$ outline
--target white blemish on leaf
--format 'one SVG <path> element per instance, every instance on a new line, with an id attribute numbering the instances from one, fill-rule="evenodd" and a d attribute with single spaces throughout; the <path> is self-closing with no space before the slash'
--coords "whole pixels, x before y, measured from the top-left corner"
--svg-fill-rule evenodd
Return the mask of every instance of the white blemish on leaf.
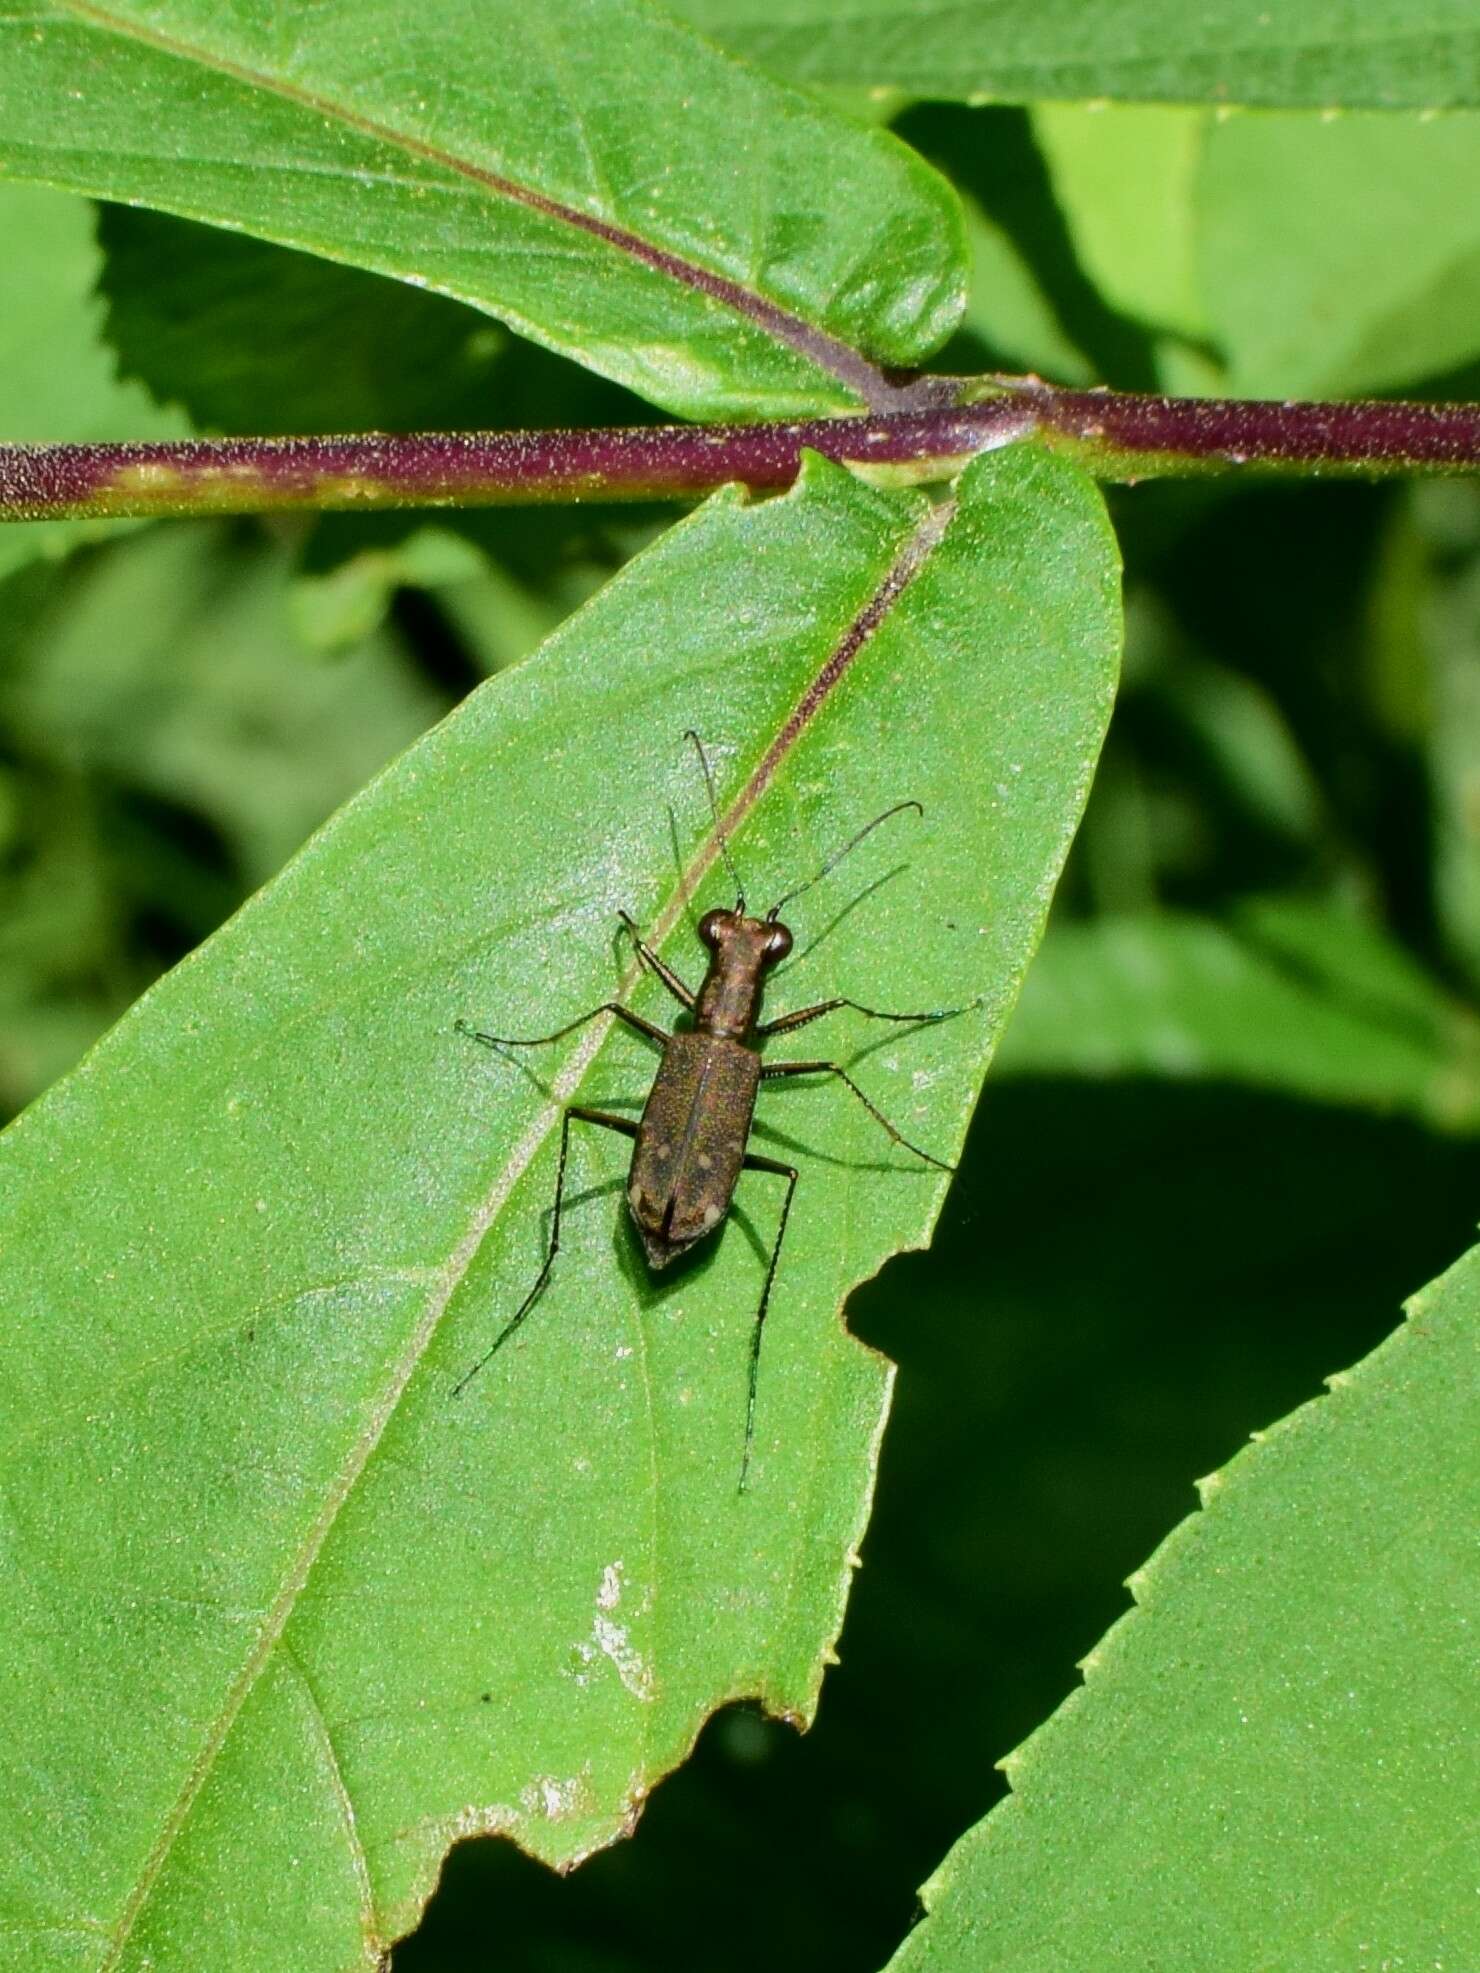
<path id="1" fill-rule="evenodd" d="M 634 1697 L 646 1703 L 651 1702 L 655 1696 L 653 1673 L 639 1651 L 632 1645 L 627 1628 L 599 1614 L 593 1626 L 593 1636 L 598 1647 L 612 1662 L 623 1685 Z"/>
<path id="2" fill-rule="evenodd" d="M 648 1704 L 655 1698 L 655 1682 L 651 1667 L 633 1643 L 627 1626 L 616 1622 L 610 1613 L 618 1606 L 624 1591 L 624 1563 L 619 1558 L 603 1569 L 596 1595 L 596 1610 L 590 1640 L 577 1643 L 572 1654 L 576 1662 L 569 1673 L 581 1687 L 589 1683 L 589 1668 L 600 1654 L 610 1661 L 623 1685 L 636 1698 Z"/>
<path id="3" fill-rule="evenodd" d="M 521 1790 L 520 1801 L 529 1814 L 542 1814 L 548 1820 L 558 1820 L 585 1810 L 589 1792 L 581 1776 L 562 1779 L 551 1776 L 539 1776 Z"/>

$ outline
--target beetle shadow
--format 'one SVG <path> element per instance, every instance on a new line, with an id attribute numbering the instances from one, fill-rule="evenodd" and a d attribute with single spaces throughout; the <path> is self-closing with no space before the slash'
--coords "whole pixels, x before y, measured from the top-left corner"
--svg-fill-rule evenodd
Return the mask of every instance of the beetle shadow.
<path id="1" fill-rule="evenodd" d="M 939 1027 L 968 1013 L 979 1010 L 974 1003 L 948 1010 L 937 1018 L 919 1021 L 914 1027 L 885 1024 L 884 1031 L 875 1033 L 872 1038 L 861 1041 L 848 1053 L 839 1055 L 839 1065 L 850 1073 L 859 1065 L 883 1049 L 900 1044 L 901 1040 L 922 1029 Z M 785 1063 L 787 1056 L 779 1055 L 762 1059 L 778 1065 Z M 785 1087 L 785 1078 L 771 1078 L 771 1086 Z M 848 1010 L 838 1010 L 839 1018 L 844 1018 Z M 828 1031 L 824 1029 L 818 1039 L 826 1038 Z"/>
<path id="2" fill-rule="evenodd" d="M 613 1249 L 623 1276 L 644 1306 L 660 1306 L 672 1293 L 704 1275 L 717 1259 L 728 1227 L 735 1226 L 763 1268 L 769 1265 L 771 1249 L 760 1233 L 747 1209 L 733 1199 L 727 1213 L 714 1229 L 690 1247 L 679 1252 L 664 1270 L 654 1270 L 647 1262 L 639 1232 L 625 1211 L 621 1215 L 621 1223 L 613 1229 Z"/>
<path id="3" fill-rule="evenodd" d="M 626 1209 L 624 1175 L 597 1180 L 578 1191 L 567 1189 L 562 1202 L 562 1214 L 566 1219 L 580 1207 L 602 1199 L 621 1197 L 621 1210 L 613 1216 L 613 1249 L 620 1271 L 644 1305 L 657 1305 L 673 1288 L 704 1272 L 716 1257 L 727 1225 L 734 1222 L 761 1265 L 769 1265 L 771 1251 L 748 1211 L 736 1199 L 713 1235 L 708 1235 L 676 1256 L 660 1273 L 647 1263 L 639 1233 Z M 539 1215 L 538 1266 L 548 1251 L 554 1204 L 553 1197 Z M 635 1108 L 635 1099 L 604 1099 L 612 1107 L 619 1100 Z"/>
<path id="4" fill-rule="evenodd" d="M 619 1176 L 595 1181 L 578 1191 L 566 1190 L 561 1201 L 562 1218 L 567 1222 L 576 1209 L 622 1190 L 623 1181 Z M 553 1196 L 540 1212 L 536 1223 L 538 1235 L 538 1259 L 535 1267 L 542 1265 L 549 1249 L 555 1206 Z"/>
<path id="5" fill-rule="evenodd" d="M 672 866 L 674 886 L 682 902 L 684 919 L 696 941 L 698 920 L 697 901 L 698 885 L 690 886 L 677 824 L 676 811 L 670 801 L 664 805 L 667 822 L 668 845 Z M 619 953 L 626 931 L 619 925 L 613 939 L 613 950 Z"/>
<path id="6" fill-rule="evenodd" d="M 903 861 L 883 873 L 849 899 L 820 930 L 799 947 L 787 965 L 777 970 L 772 979 L 778 981 L 796 969 L 838 931 L 849 917 L 866 903 L 875 893 L 904 874 L 911 867 L 907 861 Z"/>
<path id="7" fill-rule="evenodd" d="M 516 1069 L 530 1087 L 537 1091 L 547 1102 L 556 1102 L 550 1074 L 542 1073 L 536 1063 L 516 1045 L 492 1045 L 485 1043 L 476 1043 L 479 1049 Z M 642 1099 L 626 1095 L 610 1096 L 593 1094 L 589 1100 L 592 1106 L 618 1109 L 638 1107 Z"/>
<path id="8" fill-rule="evenodd" d="M 934 1169 L 903 1150 L 899 1159 L 862 1159 L 844 1156 L 818 1148 L 810 1142 L 796 1137 L 757 1117 L 752 1126 L 752 1134 L 767 1143 L 801 1155 L 808 1165 L 814 1164 L 852 1171 L 876 1173 L 899 1173 L 911 1171 L 930 1171 Z"/>
<path id="9" fill-rule="evenodd" d="M 689 885 L 679 836 L 675 809 L 671 803 L 666 803 L 665 810 L 667 819 L 669 843 L 676 886 L 682 899 L 684 920 L 697 941 L 698 912 L 696 901 L 698 887 Z"/>
<path id="10" fill-rule="evenodd" d="M 618 1209 L 611 1212 L 611 1249 L 618 1271 L 642 1308 L 659 1305 L 673 1289 L 705 1268 L 716 1252 L 720 1241 L 711 1238 L 676 1256 L 672 1264 L 659 1275 L 647 1264 L 639 1235 L 625 1207 L 625 1177 L 615 1176 L 598 1180 L 577 1190 L 567 1190 L 561 1204 L 562 1219 L 568 1229 L 578 1210 L 606 1200 Z M 536 1276 L 548 1253 L 554 1209 L 553 1197 L 538 1214 L 536 1252 L 530 1260 L 531 1280 Z M 765 1259 L 770 1258 L 748 1218 L 732 1208 L 731 1216 L 739 1222 L 753 1249 Z M 559 1290 L 561 1273 L 558 1257 L 538 1301 Z"/>

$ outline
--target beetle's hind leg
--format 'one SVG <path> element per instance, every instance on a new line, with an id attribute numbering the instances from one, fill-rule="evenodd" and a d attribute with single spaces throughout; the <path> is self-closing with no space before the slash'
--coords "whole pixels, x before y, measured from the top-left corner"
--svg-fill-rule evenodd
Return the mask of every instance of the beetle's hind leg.
<path id="1" fill-rule="evenodd" d="M 560 1226 L 571 1122 L 578 1121 L 614 1130 L 635 1139 L 639 1127 L 635 1120 L 583 1106 L 571 1105 L 564 1109 L 549 1244 L 542 1267 L 531 1289 L 512 1318 L 508 1321 L 493 1343 L 453 1387 L 452 1396 L 457 1397 L 484 1366 L 514 1334 L 526 1318 L 549 1278 L 560 1244 Z"/>
<path id="2" fill-rule="evenodd" d="M 754 1321 L 750 1354 L 744 1443 L 738 1492 L 746 1492 L 753 1449 L 759 1366 L 763 1327 L 799 1173 L 795 1167 L 756 1153 L 746 1153 L 741 1168 L 784 1177 L 787 1181 L 787 1191 L 764 1285 Z"/>

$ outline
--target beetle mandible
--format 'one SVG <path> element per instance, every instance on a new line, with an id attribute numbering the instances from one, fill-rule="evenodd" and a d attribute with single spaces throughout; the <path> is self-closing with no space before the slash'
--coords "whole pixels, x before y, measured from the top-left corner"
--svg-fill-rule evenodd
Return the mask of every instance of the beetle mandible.
<path id="1" fill-rule="evenodd" d="M 453 1389 L 456 1396 L 519 1329 L 548 1281 L 560 1246 L 561 1217 L 571 1124 L 578 1121 L 621 1133 L 635 1140 L 627 1190 L 628 1205 L 650 1267 L 660 1271 L 719 1226 L 728 1212 L 742 1170 L 785 1179 L 786 1192 L 751 1335 L 740 1491 L 746 1491 L 753 1447 L 762 1332 L 799 1174 L 796 1167 L 747 1149 L 760 1082 L 789 1076 L 830 1075 L 843 1083 L 895 1143 L 930 1165 L 951 1173 L 955 1167 L 911 1142 L 891 1123 L 838 1062 L 826 1059 L 766 1061 L 755 1044 L 846 1008 L 872 1020 L 926 1024 L 954 1017 L 963 1007 L 900 1014 L 873 1009 L 845 996 L 831 997 L 762 1023 L 759 1018 L 767 974 L 791 952 L 794 936 L 779 914 L 784 907 L 826 877 L 874 828 L 907 809 L 924 814 L 918 801 L 898 802 L 865 825 L 807 881 L 782 896 L 762 917 L 748 915 L 744 891 L 721 823 L 712 773 L 699 736 L 690 729 L 706 784 L 719 847 L 738 894 L 733 910 L 709 910 L 696 927 L 710 958 L 697 994 L 647 943 L 625 909 L 617 913 L 640 958 L 692 1018 L 691 1028 L 670 1033 L 616 1001 L 604 1002 L 545 1036 L 520 1038 L 481 1033 L 459 1019 L 455 1030 L 491 1048 L 542 1047 L 556 1042 L 606 1012 L 660 1046 L 663 1055 L 639 1120 L 578 1104 L 564 1106 L 549 1243 L 542 1267 L 527 1296 L 490 1346 Z"/>

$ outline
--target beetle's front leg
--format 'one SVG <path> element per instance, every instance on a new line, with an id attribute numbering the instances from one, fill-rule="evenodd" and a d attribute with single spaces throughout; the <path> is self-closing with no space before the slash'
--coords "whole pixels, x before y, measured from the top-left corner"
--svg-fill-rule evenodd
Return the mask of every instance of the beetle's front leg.
<path id="1" fill-rule="evenodd" d="M 693 1011 L 696 996 L 681 979 L 642 938 L 636 923 L 625 910 L 621 908 L 617 915 L 632 939 L 640 960 L 660 979 L 674 997 L 689 1011 Z"/>
<path id="2" fill-rule="evenodd" d="M 953 1018 L 980 1005 L 980 1000 L 960 1007 L 918 1012 L 890 1012 L 869 1008 L 847 997 L 835 997 L 780 1016 L 757 1027 L 754 1032 L 757 1038 L 797 1030 L 830 1013 L 844 1008 L 851 1009 L 867 1018 L 902 1023 L 930 1024 Z"/>

